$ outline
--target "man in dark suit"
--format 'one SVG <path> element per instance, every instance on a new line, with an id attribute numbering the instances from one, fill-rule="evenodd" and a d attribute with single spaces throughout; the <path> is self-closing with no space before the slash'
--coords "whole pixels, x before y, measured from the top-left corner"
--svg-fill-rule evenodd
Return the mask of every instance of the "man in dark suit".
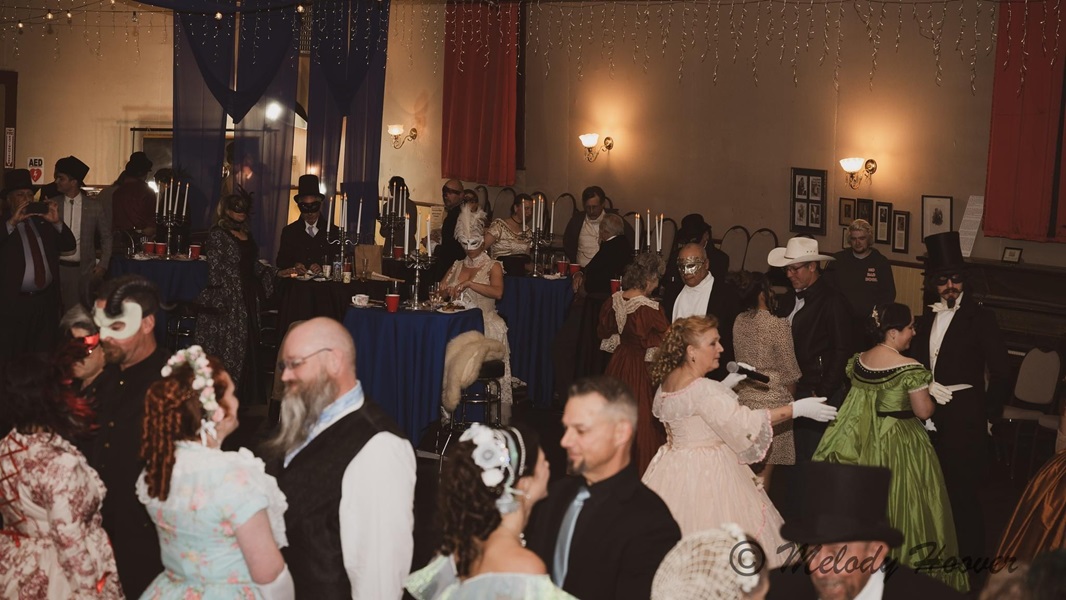
<path id="1" fill-rule="evenodd" d="M 112 236 L 111 217 L 104 204 L 96 198 L 89 198 L 81 190 L 89 170 L 88 166 L 74 156 L 69 156 L 56 162 L 54 176 L 58 195 L 52 198 L 57 204 L 63 221 L 74 233 L 76 244 L 75 250 L 60 255 L 61 292 L 64 311 L 79 303 L 89 304 L 88 292 L 92 280 L 102 278 L 110 262 L 113 240 Z M 96 238 L 100 241 L 101 253 L 99 264 L 96 253 Z"/>
<path id="2" fill-rule="evenodd" d="M 637 420 L 637 402 L 625 384 L 611 377 L 601 376 L 579 380 L 571 386 L 563 418 L 565 433 L 560 443 L 567 452 L 573 474 L 557 481 L 549 489 L 548 497 L 536 506 L 526 531 L 529 547 L 543 560 L 556 584 L 569 593 L 584 600 L 648 599 L 656 570 L 667 553 L 680 539 L 680 530 L 664 502 L 642 483 L 634 465 L 630 464 L 630 451 Z"/>
<path id="3" fill-rule="evenodd" d="M 663 307 L 672 322 L 682 318 L 697 315 L 712 315 L 716 317 L 723 350 L 719 363 L 720 367 L 709 375 L 719 381 L 726 376 L 726 364 L 734 359 L 734 352 L 732 332 L 734 322 L 740 311 L 740 295 L 733 284 L 710 273 L 710 263 L 704 246 L 697 243 L 691 243 L 683 246 L 678 253 L 677 266 L 684 285 L 681 287 L 664 290 Z"/>
<path id="4" fill-rule="evenodd" d="M 573 284 L 576 293 L 582 286 L 586 293 L 606 297 L 611 293 L 610 280 L 620 278 L 625 267 L 630 263 L 632 258 L 631 245 L 624 236 L 624 227 L 622 218 L 614 214 L 606 214 L 599 228 L 600 240 L 599 250 L 585 268 L 574 275 Z"/>
<path id="5" fill-rule="evenodd" d="M 986 422 L 999 418 L 1011 390 L 1007 351 L 994 314 L 980 305 L 975 298 L 964 296 L 968 267 L 962 257 L 958 232 L 947 232 L 926 237 L 928 256 L 926 268 L 927 288 L 934 287 L 940 300 L 915 322 L 917 332 L 910 346 L 913 357 L 932 371 L 935 381 L 930 390 L 939 405 L 933 419 L 937 431 L 934 442 L 951 502 L 961 556 L 980 556 L 984 554 L 984 523 L 978 494 L 987 465 L 989 436 Z M 951 393 L 942 386 L 969 384 L 969 388 Z"/>
<path id="6" fill-rule="evenodd" d="M 599 228 L 605 214 L 617 214 L 617 209 L 606 209 L 607 198 L 603 189 L 598 186 L 589 186 L 582 193 L 582 211 L 576 211 L 564 229 L 563 238 L 563 249 L 570 262 L 586 267 L 598 251 L 600 241 Z M 635 233 L 630 225 L 623 220 L 624 235 L 628 241 L 628 247 L 632 247 Z"/>
<path id="7" fill-rule="evenodd" d="M 325 196 L 321 193 L 318 176 L 311 174 L 299 177 L 298 191 L 293 199 L 298 205 L 301 215 L 300 219 L 284 227 L 281 234 L 276 264 L 279 269 L 293 268 L 297 274 L 302 275 L 309 271 L 316 274 L 322 271 L 321 264 L 330 252 L 327 241 L 326 224 L 321 217 L 321 208 Z"/>
<path id="8" fill-rule="evenodd" d="M 5 331 L 0 337 L 0 358 L 32 351 L 50 352 L 56 336 L 60 314 L 60 253 L 72 251 L 76 245 L 74 234 L 61 220 L 57 204 L 51 200 L 31 205 L 35 190 L 28 169 L 17 169 L 5 173 L 4 186 L 0 194 L 6 204 L 5 221 L 0 228 L 0 265 L 4 266 L 0 280 L 0 310 L 6 317 Z"/>
<path id="9" fill-rule="evenodd" d="M 961 593 L 933 578 L 901 565 L 887 556 L 889 549 L 903 544 L 903 534 L 890 524 L 887 517 L 887 506 L 892 473 L 888 468 L 809 461 L 802 467 L 800 474 L 806 483 L 799 501 L 801 509 L 798 517 L 785 523 L 781 528 L 782 537 L 796 544 L 791 550 L 800 561 L 774 569 L 769 573 L 770 583 L 769 599 L 806 600 L 853 600 L 861 596 L 864 600 L 897 599 L 913 600 L 929 598 L 946 599 L 965 598 Z"/>
<path id="10" fill-rule="evenodd" d="M 712 227 L 706 223 L 702 215 L 694 213 L 684 217 L 674 239 L 674 247 L 671 251 L 661 283 L 664 296 L 676 296 L 683 286 L 684 282 L 677 267 L 677 257 L 682 247 L 687 244 L 694 243 L 703 247 L 707 254 L 709 271 L 714 278 L 724 280 L 729 271 L 729 256 L 715 246 L 712 241 Z"/>
<path id="11" fill-rule="evenodd" d="M 464 190 L 463 182 L 456 179 L 449 179 L 442 187 L 442 199 L 446 212 L 440 232 L 440 242 L 434 249 L 435 262 L 432 269 L 431 281 L 440 281 L 456 261 L 465 258 L 465 252 L 459 242 L 455 238 L 455 229 L 462 203 L 462 194 Z"/>

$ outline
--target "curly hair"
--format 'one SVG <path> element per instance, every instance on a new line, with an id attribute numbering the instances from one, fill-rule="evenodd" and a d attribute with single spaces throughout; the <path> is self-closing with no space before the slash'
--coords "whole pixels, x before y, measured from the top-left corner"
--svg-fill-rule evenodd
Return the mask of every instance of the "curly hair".
<path id="1" fill-rule="evenodd" d="M 63 369 L 43 354 L 25 354 L 10 358 L 0 366 L 0 396 L 3 400 L 0 404 L 0 431 L 5 432 L 14 429 L 23 434 L 30 434 L 39 428 L 71 441 L 87 427 L 82 414 L 76 414 L 74 410 L 77 399 L 70 386 L 64 383 L 65 377 Z"/>
<path id="2" fill-rule="evenodd" d="M 145 398 L 145 411 L 143 422 L 140 458 L 145 461 L 145 477 L 149 496 L 165 502 L 169 493 L 171 475 L 175 462 L 175 442 L 181 440 L 195 439 L 203 415 L 203 408 L 199 400 L 200 391 L 193 388 L 193 368 L 186 363 L 174 367 L 171 375 L 156 381 L 149 388 Z M 221 398 L 224 387 L 221 378 L 224 370 L 220 360 L 212 356 L 207 356 L 217 396 Z"/>
<path id="3" fill-rule="evenodd" d="M 672 324 L 660 344 L 659 352 L 651 370 L 652 380 L 654 387 L 660 385 L 670 373 L 684 363 L 689 345 L 695 345 L 699 336 L 718 326 L 718 320 L 712 315 L 705 316 L 694 316 L 680 319 Z"/>
<path id="4" fill-rule="evenodd" d="M 654 253 L 644 253 L 639 255 L 624 269 L 621 279 L 621 289 L 626 290 L 637 288 L 642 288 L 650 282 L 659 278 L 664 270 L 665 264 L 660 256 Z"/>
<path id="5" fill-rule="evenodd" d="M 885 340 L 885 335 L 892 330 L 901 330 L 907 327 L 911 321 L 911 311 L 907 305 L 894 302 L 875 306 L 871 314 L 866 317 L 865 334 L 868 346 L 873 346 Z"/>
<path id="6" fill-rule="evenodd" d="M 504 492 L 505 484 L 501 483 L 493 487 L 486 486 L 481 478 L 483 469 L 474 462 L 474 441 L 464 441 L 452 447 L 442 469 L 438 499 L 438 513 L 443 539 L 441 547 L 442 554 L 451 555 L 455 561 L 459 577 L 469 576 L 473 564 L 481 556 L 481 545 L 500 524 L 502 517 L 495 503 Z M 520 459 L 522 467 L 520 477 L 532 476 L 537 462 L 540 447 L 538 437 L 534 431 L 520 425 L 502 430 L 509 439 L 508 445 L 525 448 L 525 457 Z M 515 437 L 516 430 L 523 443 L 518 443 Z"/>

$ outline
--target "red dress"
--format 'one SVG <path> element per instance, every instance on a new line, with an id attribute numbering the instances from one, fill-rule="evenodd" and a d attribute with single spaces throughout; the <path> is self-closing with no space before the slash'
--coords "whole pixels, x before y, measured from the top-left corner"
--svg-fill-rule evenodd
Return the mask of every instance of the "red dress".
<path id="1" fill-rule="evenodd" d="M 643 296 L 626 299 L 622 297 L 622 292 L 616 292 L 600 311 L 598 334 L 603 341 L 600 348 L 614 352 L 604 374 L 618 378 L 631 388 L 638 404 L 638 420 L 633 449 L 633 456 L 640 473 L 644 472 L 656 452 L 666 441 L 666 435 L 662 423 L 651 413 L 654 394 L 650 373 L 651 350 L 658 348 L 670 324 L 658 303 Z"/>

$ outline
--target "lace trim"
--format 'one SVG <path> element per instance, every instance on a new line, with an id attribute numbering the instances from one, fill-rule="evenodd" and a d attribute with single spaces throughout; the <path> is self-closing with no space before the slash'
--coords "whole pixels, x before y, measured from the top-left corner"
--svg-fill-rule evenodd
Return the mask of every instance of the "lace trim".
<path id="1" fill-rule="evenodd" d="M 640 308 L 646 306 L 655 310 L 659 310 L 659 303 L 642 295 L 629 299 L 624 298 L 621 291 L 612 294 L 612 305 L 615 315 L 616 326 L 618 332 L 601 341 L 600 346 L 601 350 L 612 353 L 616 350 L 620 343 L 620 335 L 626 324 L 628 316 Z M 648 354 L 652 349 L 646 352 L 645 362 L 651 362 L 654 358 L 654 354 Z"/>
<path id="2" fill-rule="evenodd" d="M 768 452 L 773 436 L 773 432 L 769 410 L 762 410 L 765 418 L 759 430 L 754 439 L 750 438 L 752 445 L 738 454 L 739 461 L 744 464 L 753 464 L 762 461 Z"/>
<path id="3" fill-rule="evenodd" d="M 928 384 L 924 384 L 916 388 L 908 390 L 908 393 L 911 393 L 923 390 L 928 388 L 929 386 Z"/>
<path id="4" fill-rule="evenodd" d="M 657 347 L 654 347 L 646 349 L 645 358 L 644 357 L 645 362 L 654 362 L 658 354 L 659 348 Z"/>

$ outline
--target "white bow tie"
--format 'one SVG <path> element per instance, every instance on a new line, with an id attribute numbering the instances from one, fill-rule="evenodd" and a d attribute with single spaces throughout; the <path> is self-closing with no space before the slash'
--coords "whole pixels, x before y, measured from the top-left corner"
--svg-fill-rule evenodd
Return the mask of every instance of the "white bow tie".
<path id="1" fill-rule="evenodd" d="M 960 305 L 957 301 L 954 306 L 950 308 L 942 301 L 928 306 L 932 309 L 934 313 L 949 312 L 954 312 L 958 310 Z"/>

